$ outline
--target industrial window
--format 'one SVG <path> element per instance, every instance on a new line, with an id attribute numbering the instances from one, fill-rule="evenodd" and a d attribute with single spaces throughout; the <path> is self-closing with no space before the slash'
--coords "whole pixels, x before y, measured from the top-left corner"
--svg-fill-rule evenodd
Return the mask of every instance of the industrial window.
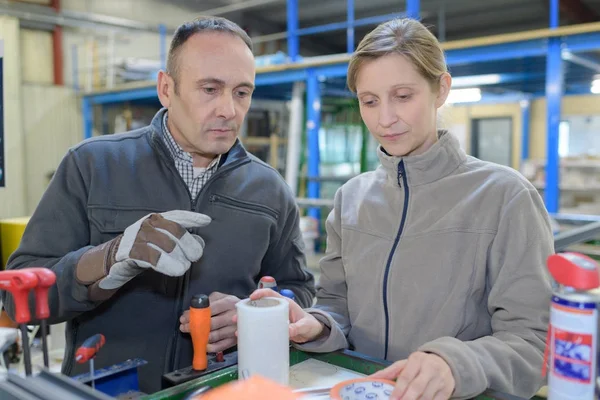
<path id="1" fill-rule="evenodd" d="M 511 167 L 513 162 L 512 151 L 512 138 L 513 134 L 512 121 L 512 117 L 501 117 L 497 118 L 484 118 L 472 120 L 471 150 L 472 155 L 482 160 L 492 162 Z"/>

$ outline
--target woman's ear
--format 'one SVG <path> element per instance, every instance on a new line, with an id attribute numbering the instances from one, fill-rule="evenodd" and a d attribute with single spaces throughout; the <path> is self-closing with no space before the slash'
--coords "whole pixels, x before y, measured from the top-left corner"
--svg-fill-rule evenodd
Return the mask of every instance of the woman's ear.
<path id="1" fill-rule="evenodd" d="M 449 94 L 451 87 L 451 82 L 452 80 L 450 74 L 446 72 L 441 75 L 439 81 L 439 88 L 436 100 L 436 108 L 439 108 L 444 105 Z"/>

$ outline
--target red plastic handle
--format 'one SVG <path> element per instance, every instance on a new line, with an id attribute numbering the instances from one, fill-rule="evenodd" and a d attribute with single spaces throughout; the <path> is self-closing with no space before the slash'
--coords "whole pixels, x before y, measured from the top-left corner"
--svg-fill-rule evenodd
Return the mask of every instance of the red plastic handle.
<path id="1" fill-rule="evenodd" d="M 35 273 L 24 270 L 11 270 L 7 271 L 0 271 L 0 290 L 4 290 L 11 293 L 15 304 L 15 322 L 21 324 L 29 322 L 31 318 L 28 299 L 29 291 L 38 284 L 38 279 Z"/>
<path id="2" fill-rule="evenodd" d="M 600 280 L 598 263 L 593 259 L 582 254 L 570 252 L 556 254 L 549 256 L 547 262 L 549 271 L 552 276 L 559 284 L 573 288 L 577 290 L 588 290 L 600 287 Z"/>
<path id="3" fill-rule="evenodd" d="M 79 363 L 84 363 L 94 357 L 100 349 L 105 343 L 105 337 L 101 334 L 97 334 L 85 340 L 83 344 L 77 349 L 75 356 L 75 360 Z"/>
<path id="4" fill-rule="evenodd" d="M 23 270 L 32 272 L 38 277 L 38 284 L 35 290 L 36 306 L 36 318 L 41 320 L 49 317 L 50 315 L 48 300 L 48 295 L 49 289 L 56 283 L 56 274 L 51 270 L 47 268 L 28 268 Z"/>

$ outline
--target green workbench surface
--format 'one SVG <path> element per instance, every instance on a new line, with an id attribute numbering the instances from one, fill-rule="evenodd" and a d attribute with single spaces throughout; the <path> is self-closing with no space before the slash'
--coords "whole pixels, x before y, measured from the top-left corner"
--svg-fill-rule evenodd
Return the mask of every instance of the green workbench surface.
<path id="1" fill-rule="evenodd" d="M 369 375 L 389 365 L 389 362 L 377 359 L 370 358 L 358 353 L 347 350 L 329 353 L 308 353 L 292 348 L 290 351 L 290 366 L 312 358 L 360 373 Z M 143 397 L 142 400 L 181 400 L 188 394 L 194 390 L 207 385 L 212 387 L 216 387 L 238 379 L 237 369 L 237 365 L 213 373 L 189 382 L 163 390 L 154 394 Z M 475 400 L 524 400 L 524 399 L 506 394 L 489 391 L 475 398 Z"/>

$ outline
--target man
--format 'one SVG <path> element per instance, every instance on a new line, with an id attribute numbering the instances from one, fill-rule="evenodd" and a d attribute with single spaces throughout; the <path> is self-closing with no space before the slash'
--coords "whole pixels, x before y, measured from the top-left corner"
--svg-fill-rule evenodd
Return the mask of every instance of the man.
<path id="1" fill-rule="evenodd" d="M 250 39 L 237 25 L 225 19 L 208 17 L 184 24 L 176 31 L 171 45 L 166 72 L 160 72 L 157 85 L 158 96 L 164 108 L 157 113 L 150 126 L 131 132 L 87 140 L 71 149 L 63 160 L 28 225 L 19 248 L 9 260 L 9 270 L 43 265 L 57 273 L 57 283 L 50 292 L 52 323 L 67 320 L 67 347 L 62 372 L 71 375 L 87 372 L 88 367 L 74 362 L 74 352 L 85 339 L 97 333 L 105 334 L 106 342 L 96 358 L 96 367 L 100 368 L 137 357 L 147 360 L 149 364 L 140 368 L 140 389 L 149 394 L 161 389 L 161 375 L 191 365 L 193 353 L 191 339 L 180 319 L 195 294 L 210 294 L 212 313 L 209 353 L 224 350 L 235 344 L 235 303 L 252 292 L 263 275 L 274 276 L 280 287 L 292 289 L 299 303 L 309 307 L 315 293 L 313 276 L 306 270 L 297 206 L 290 190 L 276 171 L 245 151 L 236 137 L 249 107 L 255 79 L 255 68 Z M 11 296 L 4 294 L 9 312 L 14 312 Z"/>

